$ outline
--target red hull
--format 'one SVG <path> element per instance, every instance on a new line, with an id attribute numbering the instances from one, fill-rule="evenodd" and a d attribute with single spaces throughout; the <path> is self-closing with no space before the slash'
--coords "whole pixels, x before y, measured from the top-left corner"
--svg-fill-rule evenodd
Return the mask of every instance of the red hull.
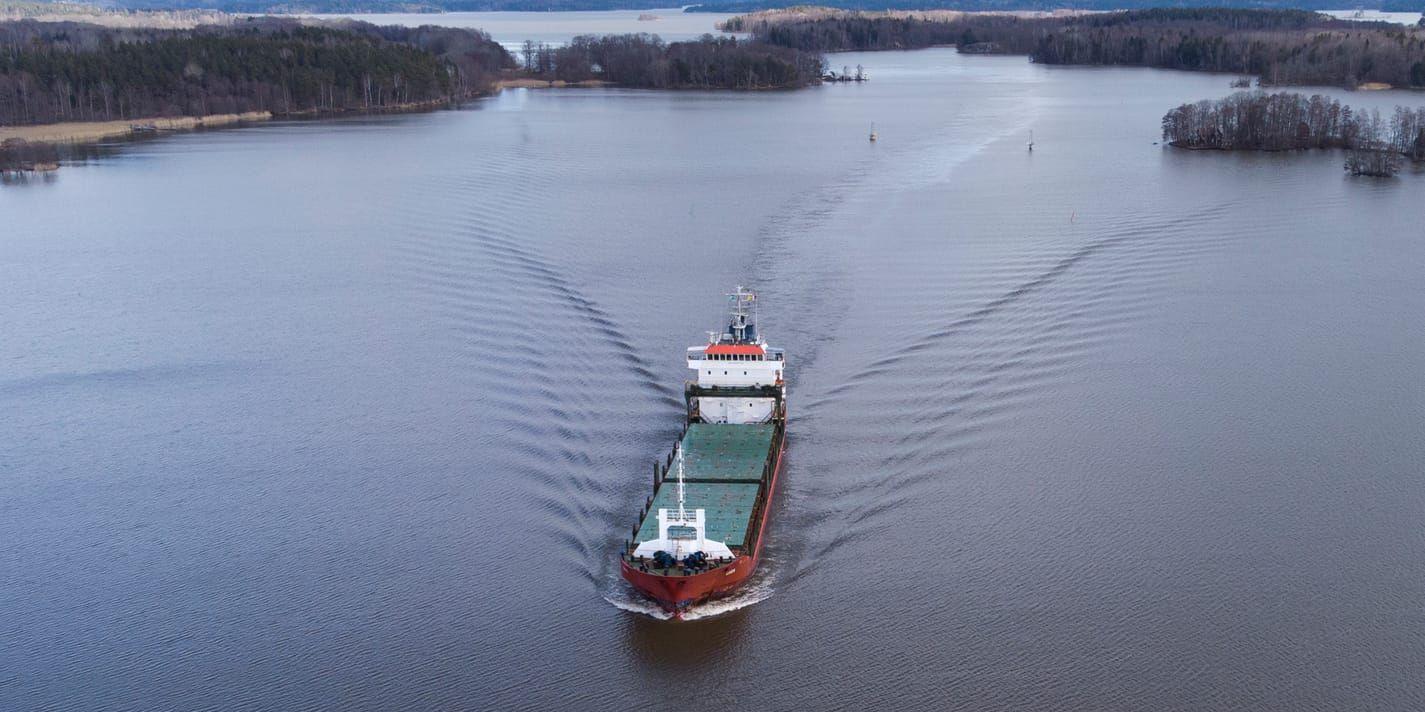
<path id="1" fill-rule="evenodd" d="M 729 593 L 745 582 L 755 570 L 759 560 L 772 500 L 779 476 L 785 449 L 785 437 L 780 442 L 775 463 L 761 510 L 762 514 L 752 552 L 738 557 L 730 564 L 702 573 L 689 576 L 667 576 L 641 571 L 625 557 L 621 557 L 621 574 L 629 583 L 659 604 L 676 618 L 680 618 L 686 608 Z"/>

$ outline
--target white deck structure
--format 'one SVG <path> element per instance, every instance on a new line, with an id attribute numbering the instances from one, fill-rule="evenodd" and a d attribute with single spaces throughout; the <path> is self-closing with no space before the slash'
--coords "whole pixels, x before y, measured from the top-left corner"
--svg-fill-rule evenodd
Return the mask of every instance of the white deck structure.
<path id="1" fill-rule="evenodd" d="M 768 347 L 757 332 L 754 318 L 748 314 L 748 308 L 756 309 L 756 294 L 739 286 L 735 294 L 728 295 L 733 303 L 732 319 L 725 333 L 711 332 L 708 345 L 687 349 L 687 366 L 695 372 L 697 385 L 705 387 L 784 387 L 785 354 L 782 349 Z M 701 418 L 706 422 L 737 424 L 764 423 L 772 418 L 775 403 L 773 398 L 725 398 L 702 396 L 699 400 Z"/>

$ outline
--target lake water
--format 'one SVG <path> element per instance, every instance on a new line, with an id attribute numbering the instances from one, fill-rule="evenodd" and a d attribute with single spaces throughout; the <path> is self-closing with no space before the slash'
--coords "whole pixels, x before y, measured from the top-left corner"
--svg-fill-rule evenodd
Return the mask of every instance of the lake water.
<path id="1" fill-rule="evenodd" d="M 832 57 L 833 64 L 865 64 L 874 81 L 780 93 L 512 90 L 459 111 L 261 125 L 126 144 L 41 180 L 0 185 L 0 641 L 0 710 L 752 709 L 1405 710 L 1425 708 L 1425 438 L 1422 173 L 1371 181 L 1343 176 L 1340 154 L 1195 154 L 1155 146 L 1161 114 L 1178 103 L 1226 94 L 1231 77 L 1132 69 L 1065 68 L 928 50 Z M 649 491 L 648 472 L 679 432 L 683 350 L 721 323 L 724 293 L 740 282 L 759 289 L 763 332 L 790 356 L 790 450 L 769 533 L 769 558 L 748 590 L 682 624 L 660 620 L 618 580 L 614 555 Z M 1425 95 L 1343 94 L 1356 105 L 1425 101 Z"/>
<path id="2" fill-rule="evenodd" d="M 1387 22 L 1408 25 L 1416 25 L 1422 18 L 1422 13 L 1416 12 L 1387 12 L 1376 10 L 1354 9 L 1324 11 L 1324 14 L 1341 19 L 1351 19 L 1365 21 Z"/>
<path id="3" fill-rule="evenodd" d="M 482 29 L 511 51 L 516 51 L 526 41 L 555 45 L 567 43 L 573 36 L 582 34 L 597 35 L 632 33 L 655 34 L 669 42 L 691 40 L 706 34 L 721 35 L 716 24 L 734 15 L 725 13 L 685 13 L 679 8 L 662 9 L 561 12 L 513 12 L 394 13 L 331 15 L 309 15 L 329 19 L 350 18 L 381 25 L 401 25 L 413 27 L 429 25 Z"/>

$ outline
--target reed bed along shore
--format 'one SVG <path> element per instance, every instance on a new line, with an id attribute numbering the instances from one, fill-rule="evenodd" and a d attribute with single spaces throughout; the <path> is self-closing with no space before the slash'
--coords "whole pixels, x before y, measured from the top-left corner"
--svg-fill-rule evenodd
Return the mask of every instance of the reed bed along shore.
<path id="1" fill-rule="evenodd" d="M 15 138 L 32 143 L 86 143 L 151 131 L 187 130 L 228 125 L 244 122 L 263 121 L 272 118 L 271 112 L 262 111 L 231 114 L 220 114 L 201 116 L 164 117 L 98 122 L 67 122 L 39 125 L 11 126 L 0 126 L 0 143 Z"/>

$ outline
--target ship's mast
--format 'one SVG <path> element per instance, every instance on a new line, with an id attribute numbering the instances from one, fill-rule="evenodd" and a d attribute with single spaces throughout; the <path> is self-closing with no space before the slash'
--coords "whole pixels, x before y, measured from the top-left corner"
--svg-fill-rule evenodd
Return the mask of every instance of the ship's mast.
<path id="1" fill-rule="evenodd" d="M 735 293 L 726 295 L 734 302 L 734 308 L 732 312 L 732 335 L 735 343 L 741 343 L 746 341 L 747 313 L 746 304 L 751 301 L 754 305 L 754 312 L 756 308 L 755 293 L 738 284 Z"/>
<path id="2" fill-rule="evenodd" d="M 679 506 L 678 515 L 678 519 L 681 523 L 687 521 L 686 513 L 684 508 L 685 500 L 684 466 L 683 451 L 679 446 L 677 461 L 678 468 L 677 473 L 678 502 Z"/>

